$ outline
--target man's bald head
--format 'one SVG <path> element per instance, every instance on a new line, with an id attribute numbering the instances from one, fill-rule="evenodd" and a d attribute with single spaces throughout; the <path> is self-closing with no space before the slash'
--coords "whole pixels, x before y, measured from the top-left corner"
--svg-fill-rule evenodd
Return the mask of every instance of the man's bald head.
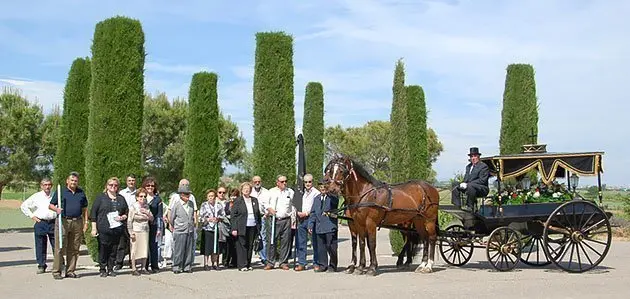
<path id="1" fill-rule="evenodd" d="M 189 181 L 186 179 L 181 179 L 179 182 L 179 186 L 186 185 L 190 185 Z"/>

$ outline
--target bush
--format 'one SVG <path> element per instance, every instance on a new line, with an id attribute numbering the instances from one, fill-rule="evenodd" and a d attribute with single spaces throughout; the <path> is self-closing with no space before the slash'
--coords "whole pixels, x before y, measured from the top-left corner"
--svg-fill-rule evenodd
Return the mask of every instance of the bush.
<path id="1" fill-rule="evenodd" d="M 205 72 L 195 73 L 192 79 L 189 94 L 189 105 L 187 121 L 187 130 L 185 140 L 185 150 L 184 175 L 190 182 L 192 191 L 196 198 L 198 207 L 205 201 L 205 190 L 216 187 L 219 182 L 221 167 L 219 140 L 219 116 L 217 98 L 217 74 Z"/>
<path id="2" fill-rule="evenodd" d="M 90 209 L 95 197 L 102 191 L 107 178 L 114 176 L 123 178 L 130 173 L 142 174 L 141 132 L 143 121 L 144 84 L 144 67 L 145 55 L 143 30 L 139 21 L 119 16 L 100 21 L 95 28 L 92 47 L 92 75 L 88 123 L 88 136 L 85 150 L 86 194 L 88 198 Z M 95 239 L 86 233 L 86 242 L 93 259 L 96 262 L 98 249 Z"/>
<path id="3" fill-rule="evenodd" d="M 254 96 L 254 136 L 253 157 L 254 173 L 260 176 L 265 187 L 270 188 L 275 186 L 276 176 L 281 173 L 286 176 L 290 187 L 296 180 L 296 146 L 294 108 L 294 93 L 293 38 L 282 32 L 258 32 L 256 36 L 255 66 L 253 98 Z"/>

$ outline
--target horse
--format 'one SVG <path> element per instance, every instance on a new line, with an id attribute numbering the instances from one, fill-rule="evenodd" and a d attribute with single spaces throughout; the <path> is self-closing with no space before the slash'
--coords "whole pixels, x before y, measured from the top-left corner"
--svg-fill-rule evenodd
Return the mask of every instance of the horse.
<path id="1" fill-rule="evenodd" d="M 436 188 L 421 180 L 412 180 L 402 183 L 392 185 L 379 181 L 369 174 L 362 165 L 348 157 L 342 155 L 332 159 L 327 165 L 323 174 L 329 191 L 343 194 L 345 205 L 345 215 L 353 220 L 348 224 L 352 235 L 357 237 L 358 241 L 360 258 L 359 265 L 360 274 L 366 273 L 372 276 L 376 275 L 378 264 L 376 257 L 376 228 L 384 225 L 391 226 L 400 225 L 411 222 L 423 243 L 423 256 L 422 261 L 415 271 L 422 273 L 431 273 L 435 257 L 435 247 L 437 239 L 439 194 Z M 353 238 L 353 264 L 347 268 L 346 273 L 351 273 L 355 268 L 356 258 L 354 254 L 356 247 Z M 365 246 L 367 242 L 370 255 L 370 266 L 365 270 L 366 259 L 365 254 Z"/>

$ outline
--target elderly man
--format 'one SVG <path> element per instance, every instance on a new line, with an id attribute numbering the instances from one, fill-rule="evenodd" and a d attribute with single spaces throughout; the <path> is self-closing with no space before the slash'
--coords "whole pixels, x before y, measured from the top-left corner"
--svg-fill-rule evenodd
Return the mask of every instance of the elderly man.
<path id="1" fill-rule="evenodd" d="M 51 198 L 51 193 L 52 183 L 50 179 L 45 178 L 40 181 L 40 191 L 32 195 L 22 203 L 21 210 L 26 216 L 34 221 L 35 249 L 35 253 L 38 266 L 37 274 L 44 273 L 47 267 L 46 263 L 47 251 L 47 241 L 49 241 L 53 252 L 55 247 L 55 238 L 54 234 L 55 228 L 55 221 L 57 216 L 56 212 L 50 210 L 49 206 Z"/>
<path id="2" fill-rule="evenodd" d="M 267 270 L 273 269 L 276 264 L 280 265 L 283 270 L 289 270 L 288 260 L 291 248 L 291 212 L 293 208 L 291 202 L 294 195 L 294 191 L 287 187 L 287 178 L 283 175 L 278 175 L 276 182 L 276 187 L 269 190 L 269 205 L 266 209 L 267 217 L 271 217 L 271 226 L 268 231 L 274 231 L 273 235 L 269 235 L 267 258 L 267 264 L 264 269 Z M 276 250 L 279 244 L 280 249 Z"/>
<path id="3" fill-rule="evenodd" d="M 175 274 L 181 273 L 182 271 L 192 273 L 192 267 L 194 260 L 195 243 L 194 236 L 196 216 L 195 215 L 194 207 L 191 201 L 191 191 L 189 186 L 185 184 L 179 187 L 178 192 L 180 200 L 173 203 L 169 213 L 169 222 L 174 241 L 173 252 L 173 264 L 172 269 Z"/>
<path id="4" fill-rule="evenodd" d="M 469 149 L 470 163 L 466 166 L 464 179 L 453 191 L 452 200 L 455 205 L 461 205 L 459 198 L 459 192 L 464 192 L 466 195 L 466 204 L 465 209 L 472 211 L 478 197 L 485 197 L 489 192 L 488 182 L 489 176 L 489 167 L 483 162 L 480 163 L 480 158 L 481 154 L 476 146 Z"/>
<path id="5" fill-rule="evenodd" d="M 338 256 L 338 221 L 334 214 L 329 213 L 338 208 L 339 199 L 335 194 L 329 193 L 326 187 L 326 181 L 322 179 L 319 183 L 319 187 L 321 192 L 314 200 L 308 223 L 308 229 L 309 233 L 313 234 L 313 238 L 318 244 L 319 253 L 317 262 L 318 266 L 314 272 L 325 272 L 323 271 L 333 272 L 337 272 Z"/>
<path id="6" fill-rule="evenodd" d="M 127 221 L 123 222 L 124 229 L 120 239 L 119 245 L 117 251 L 116 260 L 116 264 L 115 269 L 118 270 L 122 269 L 125 258 L 128 254 L 130 259 L 130 237 L 127 228 Z M 136 184 L 136 177 L 133 173 L 126 176 L 126 188 L 120 191 L 119 190 L 119 194 L 124 197 L 128 207 L 131 207 L 136 201 L 135 195 L 137 191 Z M 130 269 L 131 267 L 131 259 L 130 261 Z"/>
<path id="7" fill-rule="evenodd" d="M 66 277 L 75 278 L 79 278 L 75 272 L 78 259 L 82 235 L 87 231 L 88 225 L 88 201 L 86 196 L 82 189 L 78 187 L 79 179 L 79 173 L 73 172 L 67 177 L 66 186 L 61 188 L 61 203 L 58 202 L 58 198 L 56 190 L 53 194 L 48 208 L 61 215 L 62 221 L 62 229 L 61 236 L 57 225 L 55 225 L 55 253 L 52 274 L 54 279 L 62 279 L 61 273 L 64 262 L 64 255 L 66 256 L 68 263 L 66 271 Z M 59 247 L 60 237 L 63 243 L 63 248 Z"/>
<path id="8" fill-rule="evenodd" d="M 262 186 L 260 176 L 254 176 L 252 179 L 253 188 L 251 192 L 250 196 L 258 199 L 259 205 L 261 209 L 261 214 L 265 214 L 265 211 L 269 204 L 269 190 Z M 263 215 L 262 223 L 260 233 L 263 245 L 261 250 L 262 251 L 258 252 L 262 264 L 266 264 L 267 256 L 266 251 L 267 253 L 267 231 L 269 227 L 269 218 Z"/>
<path id="9" fill-rule="evenodd" d="M 162 266 L 166 266 L 166 259 L 172 257 L 172 252 L 174 249 L 174 243 L 175 241 L 171 232 L 171 230 L 168 232 L 165 231 L 164 238 L 164 252 L 160 252 L 160 256 L 164 259 L 160 262 Z M 179 193 L 172 193 L 169 198 L 169 202 L 165 209 L 166 211 L 163 216 L 164 223 L 170 223 L 168 219 L 170 213 L 175 203 L 180 202 L 181 204 L 181 197 Z M 189 201 L 192 202 L 194 214 L 195 226 L 197 226 L 197 216 L 198 210 L 195 197 L 193 194 L 189 194 Z M 184 186 L 190 186 L 190 181 L 184 178 L 180 180 L 178 184 L 178 189 Z M 194 241 L 195 243 L 197 239 L 197 232 L 195 228 L 193 235 Z"/>
<path id="10" fill-rule="evenodd" d="M 305 270 L 306 262 L 308 235 L 308 221 L 313 203 L 315 197 L 320 194 L 320 191 L 313 187 L 313 177 L 311 174 L 307 174 L 303 178 L 305 188 L 302 200 L 302 207 L 297 212 L 298 221 L 297 234 L 297 243 L 296 241 L 298 264 L 294 270 L 297 271 L 301 271 Z M 317 259 L 318 255 L 317 248 L 317 242 L 316 243 L 313 237 L 313 266 L 317 266 Z"/>

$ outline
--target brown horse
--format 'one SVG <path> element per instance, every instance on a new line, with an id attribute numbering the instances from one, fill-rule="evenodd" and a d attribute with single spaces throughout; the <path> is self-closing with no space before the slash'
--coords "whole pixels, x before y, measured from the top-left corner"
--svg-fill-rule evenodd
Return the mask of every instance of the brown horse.
<path id="1" fill-rule="evenodd" d="M 343 194 L 346 208 L 345 214 L 352 219 L 349 225 L 352 237 L 357 236 L 360 254 L 359 268 L 360 272 L 365 272 L 369 275 L 376 275 L 378 264 L 376 257 L 376 235 L 377 227 L 385 225 L 390 226 L 403 225 L 411 221 L 423 242 L 423 259 L 416 272 L 428 273 L 432 271 L 435 255 L 435 247 L 438 229 L 437 225 L 438 215 L 439 193 L 435 188 L 426 182 L 417 180 L 399 184 L 391 185 L 377 180 L 372 176 L 358 163 L 347 157 L 341 156 L 331 160 L 326 167 L 324 174 L 330 191 Z M 364 267 L 366 262 L 365 250 L 366 241 L 370 254 L 370 264 L 366 272 Z M 355 243 L 353 239 L 353 265 L 356 261 L 354 254 Z M 351 265 L 346 272 L 355 268 Z"/>

